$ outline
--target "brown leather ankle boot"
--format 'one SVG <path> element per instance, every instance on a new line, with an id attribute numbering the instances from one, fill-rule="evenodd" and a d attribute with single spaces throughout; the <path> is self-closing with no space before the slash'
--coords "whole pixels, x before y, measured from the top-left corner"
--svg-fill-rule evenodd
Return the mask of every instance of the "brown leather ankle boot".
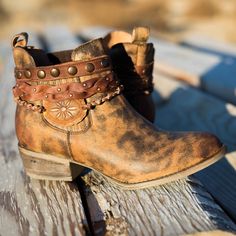
<path id="1" fill-rule="evenodd" d="M 135 109 L 146 118 L 152 122 L 154 121 L 155 116 L 155 112 L 154 103 L 151 94 L 153 90 L 153 77 L 152 77 L 154 58 L 154 48 L 152 43 L 147 43 L 149 36 L 149 28 L 143 27 L 138 27 L 133 29 L 132 35 L 126 32 L 120 31 L 114 31 L 105 36 L 104 40 L 107 46 L 110 50 L 110 54 L 114 66 L 114 70 L 124 87 L 123 93 L 126 98 Z"/>
<path id="2" fill-rule="evenodd" d="M 189 175 L 213 163 L 222 157 L 225 152 L 225 148 L 219 140 L 211 134 L 191 132 L 186 133 L 180 132 L 172 133 L 158 130 L 153 125 L 134 110 L 120 92 L 122 88 L 112 70 L 112 66 L 109 57 L 105 52 L 102 39 L 97 39 L 84 44 L 73 50 L 51 53 L 46 53 L 42 50 L 27 46 L 27 33 L 22 33 L 13 38 L 13 53 L 16 66 L 15 70 L 16 84 L 13 90 L 14 96 L 17 103 L 16 116 L 16 132 L 19 142 L 19 150 L 22 157 L 26 173 L 33 178 L 60 180 L 72 180 L 86 167 L 100 173 L 113 183 L 127 189 L 134 189 L 163 184 Z"/>

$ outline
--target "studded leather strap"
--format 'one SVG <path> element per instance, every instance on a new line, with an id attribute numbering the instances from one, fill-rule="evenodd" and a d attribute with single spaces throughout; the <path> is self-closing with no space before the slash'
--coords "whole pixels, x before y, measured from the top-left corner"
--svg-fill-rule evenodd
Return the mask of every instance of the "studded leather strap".
<path id="1" fill-rule="evenodd" d="M 107 70 L 111 70 L 112 69 L 110 60 L 108 56 L 102 56 L 86 61 L 73 61 L 56 65 L 39 67 L 21 68 L 15 68 L 15 76 L 17 80 L 25 81 L 29 81 L 29 79 L 32 81 L 44 80 L 46 81 L 65 78 L 73 77 L 78 76 L 76 77 L 89 75 Z"/>

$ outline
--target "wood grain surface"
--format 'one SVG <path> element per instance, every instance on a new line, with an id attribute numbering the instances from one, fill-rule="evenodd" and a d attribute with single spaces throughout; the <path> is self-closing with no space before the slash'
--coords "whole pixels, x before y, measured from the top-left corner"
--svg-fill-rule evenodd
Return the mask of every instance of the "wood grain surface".
<path id="1" fill-rule="evenodd" d="M 191 47 L 199 51 L 207 52 L 209 54 L 224 56 L 227 58 L 236 57 L 236 45 L 228 42 L 223 41 L 219 41 L 215 39 L 210 38 L 203 35 L 195 34 L 191 33 L 186 35 L 185 36 L 182 40 L 181 44 L 187 46 L 187 47 Z"/>
<path id="2" fill-rule="evenodd" d="M 230 220 L 207 192 L 202 184 L 194 178 L 177 181 L 158 187 L 133 191 L 125 191 L 116 188 L 100 175 L 90 172 L 84 177 L 85 185 L 84 189 L 87 199 L 91 217 L 96 235 L 102 235 L 106 231 L 108 235 L 180 235 L 202 231 L 208 231 L 213 229 L 236 230 L 235 224 Z"/>

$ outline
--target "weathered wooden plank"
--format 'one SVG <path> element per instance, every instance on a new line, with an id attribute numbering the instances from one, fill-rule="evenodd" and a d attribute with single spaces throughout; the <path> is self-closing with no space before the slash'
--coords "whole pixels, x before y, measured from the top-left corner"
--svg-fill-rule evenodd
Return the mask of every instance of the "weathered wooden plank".
<path id="1" fill-rule="evenodd" d="M 17 148 L 17 142 L 14 129 L 14 121 L 15 105 L 12 97 L 11 88 L 14 83 L 12 54 L 10 48 L 5 50 L 3 71 L 0 82 L 0 92 L 1 96 L 0 103 L 0 123 L 2 128 L 0 130 L 0 235 L 84 235 L 86 223 L 80 196 L 77 186 L 72 183 L 70 184 L 62 182 L 46 181 L 30 180 L 25 174 L 23 169 L 22 162 L 19 156 Z"/>
<path id="2" fill-rule="evenodd" d="M 214 230 L 212 231 L 201 232 L 197 233 L 184 235 L 185 236 L 234 236 L 235 234 L 230 232 L 219 230 Z"/>
<path id="3" fill-rule="evenodd" d="M 103 37 L 108 33 L 113 30 L 115 29 L 111 27 L 98 26 L 94 26 L 96 27 L 88 27 L 80 29 L 78 36 L 82 36 L 82 38 L 89 39 L 93 39 L 101 37 Z"/>
<path id="4" fill-rule="evenodd" d="M 225 100 L 230 102 L 236 105 L 236 81 L 235 77 L 236 71 L 236 45 L 229 44 L 212 40 L 203 36 L 192 35 L 186 37 L 181 44 L 187 48 L 207 53 L 212 55 L 216 55 L 221 57 L 221 63 L 218 64 L 201 76 L 201 87 L 206 90 L 215 95 L 225 99 Z"/>
<path id="5" fill-rule="evenodd" d="M 218 99 L 193 88 L 189 87 L 178 81 L 172 80 L 157 74 L 158 80 L 156 88 L 156 92 L 163 96 L 163 103 L 159 102 L 159 106 L 157 108 L 157 119 L 155 124 L 166 130 L 177 130 L 186 131 L 190 130 L 203 131 L 208 131 L 217 135 L 228 147 L 228 153 L 226 156 L 230 155 L 230 159 L 236 158 L 236 118 L 236 107 L 231 104 L 227 104 Z M 201 180 L 206 188 L 214 197 L 217 201 L 232 218 L 236 221 L 236 174 L 235 170 L 225 158 L 195 175 Z"/>
<path id="6" fill-rule="evenodd" d="M 215 39 L 210 38 L 202 35 L 196 34 L 189 34 L 184 37 L 181 43 L 182 45 L 193 48 L 193 49 L 205 52 L 207 52 L 210 54 L 218 55 L 226 57 L 229 59 L 232 57 L 236 57 L 236 45 L 228 42 L 219 41 Z"/>
<path id="7" fill-rule="evenodd" d="M 48 48 L 49 46 L 50 51 L 57 51 L 73 49 L 77 47 L 78 45 L 78 40 L 73 34 L 66 26 L 56 25 L 57 26 L 50 27 L 46 27 L 42 35 L 44 37 L 46 37 L 46 43 L 49 43 Z"/>
<path id="8" fill-rule="evenodd" d="M 126 191 L 117 189 L 105 179 L 95 173 L 91 172 L 84 177 L 85 185 L 85 191 L 92 220 L 94 227 L 95 234 L 102 235 L 105 231 L 109 235 L 182 235 L 188 233 L 211 230 L 213 229 L 236 230 L 235 225 L 225 214 L 222 210 L 205 190 L 201 183 L 195 179 L 182 180 L 159 187 L 152 188 L 134 191 Z"/>
<path id="9" fill-rule="evenodd" d="M 158 70 L 162 72 L 176 77 L 180 79 L 183 79 L 195 86 L 200 86 L 201 84 L 200 76 L 206 73 L 210 69 L 212 68 L 220 62 L 220 58 L 218 57 L 195 51 L 180 46 L 174 43 L 169 42 L 151 37 L 150 40 L 155 45 L 156 51 L 156 59 L 158 63 Z M 178 73 L 179 70 L 179 75 Z"/>
<path id="10" fill-rule="evenodd" d="M 208 54 L 208 53 L 199 51 L 180 45 L 151 37 L 149 42 L 153 42 L 156 49 L 156 54 L 155 58 L 157 62 L 159 72 L 176 78 L 184 81 L 194 86 L 199 87 L 204 90 L 236 105 L 236 89 L 235 76 L 236 60 L 229 57 L 228 58 L 224 58 L 219 55 Z M 95 33 L 100 31 L 99 36 L 105 35 L 109 29 L 102 27 L 92 28 L 85 29 L 81 32 L 84 37 L 90 38 L 95 36 Z"/>
<path id="11" fill-rule="evenodd" d="M 229 57 L 227 58 L 216 55 L 210 54 L 206 52 L 201 52 L 196 50 L 172 43 L 153 38 L 151 40 L 156 47 L 157 52 L 156 59 L 159 64 L 157 64 L 157 69 L 161 72 L 168 75 L 175 77 L 177 79 L 183 80 L 192 85 L 200 88 L 207 92 L 223 99 L 236 105 L 236 82 L 235 84 L 236 60 Z"/>

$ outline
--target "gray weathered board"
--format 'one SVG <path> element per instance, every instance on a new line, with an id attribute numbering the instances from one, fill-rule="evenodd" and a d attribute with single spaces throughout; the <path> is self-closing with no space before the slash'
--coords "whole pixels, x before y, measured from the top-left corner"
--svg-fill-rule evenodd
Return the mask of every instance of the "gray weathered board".
<path id="1" fill-rule="evenodd" d="M 84 213 L 85 208 L 87 218 L 92 220 L 94 233 L 98 235 L 103 235 L 106 228 L 108 235 L 119 235 L 123 234 L 136 235 L 176 235 L 220 228 L 226 230 L 236 231 L 236 226 L 209 194 L 201 183 L 195 177 L 179 181 L 159 187 L 135 191 L 123 191 L 115 188 L 100 176 L 90 172 L 81 179 L 76 180 L 79 185 L 73 183 L 69 184 L 60 182 L 31 180 L 25 176 L 17 150 L 17 145 L 14 130 L 14 107 L 10 89 L 14 83 L 13 74 L 13 66 L 10 49 L 4 50 L 4 68 L 0 72 L 0 93 L 2 98 L 0 102 L 0 119 L 2 127 L 0 134 L 1 177 L 0 184 L 0 212 L 0 235 L 85 235 L 86 219 Z M 40 38 L 42 43 L 50 50 L 59 50 L 71 47 L 75 47 L 79 42 L 67 29 L 58 27 L 56 30 L 52 28 L 44 31 Z M 164 109 L 164 99 L 168 105 L 168 99 L 177 86 L 170 78 L 162 77 L 174 89 L 171 93 L 164 86 L 160 87 L 159 94 L 155 94 L 156 102 Z M 86 199 L 82 205 L 79 190 Z M 199 124 L 204 124 L 206 117 L 201 117 Z M 40 46 L 35 36 L 33 42 Z M 158 111 L 156 116 L 161 116 Z M 66 44 L 63 38 L 66 37 Z M 198 99 L 201 99 L 201 92 Z M 222 117 L 222 122 L 226 119 Z M 209 96 L 204 94 L 205 98 Z"/>
<path id="2" fill-rule="evenodd" d="M 233 57 L 235 58 L 236 56 L 236 45 L 228 42 L 219 41 L 214 39 L 213 41 L 212 38 L 197 34 L 195 34 L 191 33 L 191 34 L 186 35 L 183 39 L 181 44 L 187 46 L 195 48 L 195 49 L 200 51 L 204 51 L 210 54 L 219 55 L 229 59 Z"/>

